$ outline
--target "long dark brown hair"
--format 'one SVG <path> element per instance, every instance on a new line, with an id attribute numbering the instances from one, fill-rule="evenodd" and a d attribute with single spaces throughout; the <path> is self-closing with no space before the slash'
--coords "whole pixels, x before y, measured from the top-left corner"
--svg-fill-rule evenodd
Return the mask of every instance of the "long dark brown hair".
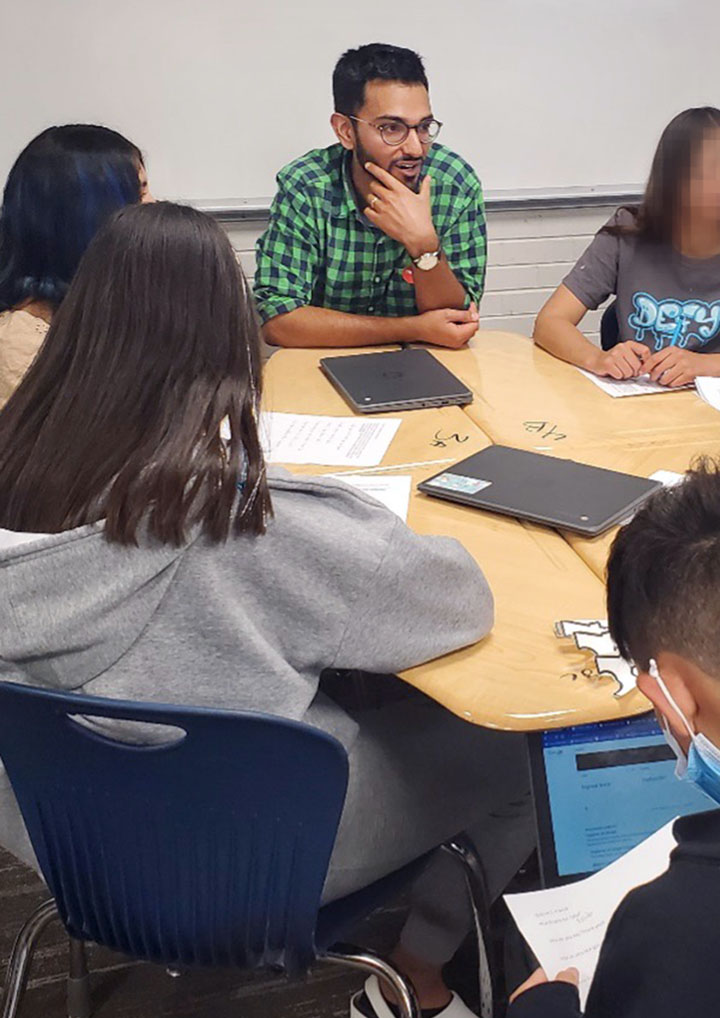
<path id="1" fill-rule="evenodd" d="M 603 227 L 604 232 L 619 235 L 631 234 L 656 243 L 673 243 L 682 211 L 685 189 L 690 178 L 693 163 L 708 132 L 720 128 L 720 109 L 708 106 L 688 109 L 675 116 L 663 131 L 654 156 L 643 199 L 639 206 L 624 206 L 633 216 L 633 222 Z"/>
<path id="2" fill-rule="evenodd" d="M 59 532 L 105 518 L 107 540 L 127 544 L 136 543 L 141 522 L 159 542 L 182 545 L 190 527 L 199 523 L 212 541 L 223 541 L 232 531 L 260 534 L 271 508 L 256 420 L 260 390 L 259 328 L 248 288 L 225 233 L 210 217 L 188 207 L 167 203 L 131 206 L 114 215 L 90 244 L 33 365 L 0 414 L 0 526 L 18 531 Z M 223 442 L 219 427 L 227 417 L 230 439 Z"/>

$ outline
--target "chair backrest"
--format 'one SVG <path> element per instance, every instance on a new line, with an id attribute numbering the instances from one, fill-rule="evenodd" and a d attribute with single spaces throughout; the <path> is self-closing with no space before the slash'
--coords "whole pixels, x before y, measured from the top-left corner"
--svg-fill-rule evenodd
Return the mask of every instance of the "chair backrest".
<path id="1" fill-rule="evenodd" d="M 277 965 L 296 975 L 313 960 L 313 938 L 322 889 L 347 787 L 347 755 L 339 741 L 310 726 L 266 715 L 115 701 L 0 683 L 0 750 L 39 863 L 68 931 L 75 937 L 98 942 L 134 956 L 156 961 L 246 967 Z M 183 729 L 170 744 L 136 745 L 106 735 L 73 718 L 123 719 Z"/>
<path id="2" fill-rule="evenodd" d="M 609 350 L 617 344 L 619 340 L 619 323 L 617 313 L 616 301 L 614 301 L 606 307 L 601 318 L 600 329 L 601 346 L 603 350 Z"/>

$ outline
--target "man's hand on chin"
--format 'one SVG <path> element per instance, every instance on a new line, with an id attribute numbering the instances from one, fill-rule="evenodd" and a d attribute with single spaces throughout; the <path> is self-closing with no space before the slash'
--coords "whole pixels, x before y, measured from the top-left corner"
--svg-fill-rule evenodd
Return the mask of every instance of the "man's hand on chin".
<path id="1" fill-rule="evenodd" d="M 364 213 L 369 221 L 380 229 L 388 236 L 402 244 L 413 258 L 438 249 L 439 239 L 433 225 L 431 206 L 431 178 L 425 175 L 418 193 L 412 190 L 385 170 L 372 163 L 367 163 L 364 168 L 374 179 L 370 186 L 370 193 Z"/>

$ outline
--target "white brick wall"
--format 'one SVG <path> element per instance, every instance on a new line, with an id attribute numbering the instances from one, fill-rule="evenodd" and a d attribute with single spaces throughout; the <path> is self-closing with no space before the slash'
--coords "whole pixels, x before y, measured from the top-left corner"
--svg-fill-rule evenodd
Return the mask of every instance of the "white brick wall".
<path id="1" fill-rule="evenodd" d="M 486 328 L 517 332 L 530 336 L 535 316 L 546 299 L 570 269 L 598 229 L 611 215 L 613 207 L 519 212 L 491 212 L 488 216 L 488 247 L 489 259 L 486 288 L 480 310 L 481 324 Z M 240 257 L 246 275 L 252 280 L 255 269 L 254 243 L 264 227 L 264 223 L 227 223 L 229 236 Z M 601 310 L 587 314 L 581 325 L 583 332 L 597 342 Z"/>

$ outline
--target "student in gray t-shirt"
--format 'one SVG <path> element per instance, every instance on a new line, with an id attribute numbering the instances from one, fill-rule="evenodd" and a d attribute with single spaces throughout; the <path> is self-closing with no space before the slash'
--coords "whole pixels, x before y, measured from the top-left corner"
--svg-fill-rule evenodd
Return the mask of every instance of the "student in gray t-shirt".
<path id="1" fill-rule="evenodd" d="M 558 357 L 595 373 L 621 379 L 645 374 L 667 386 L 684 385 L 699 375 L 720 375 L 720 110 L 706 107 L 684 111 L 670 122 L 660 140 L 642 203 L 636 208 L 621 207 L 600 231 L 538 315 L 534 331 L 534 341 Z M 594 310 L 614 293 L 619 330 L 617 344 L 605 352 L 586 339 L 577 327 L 587 310 Z"/>

